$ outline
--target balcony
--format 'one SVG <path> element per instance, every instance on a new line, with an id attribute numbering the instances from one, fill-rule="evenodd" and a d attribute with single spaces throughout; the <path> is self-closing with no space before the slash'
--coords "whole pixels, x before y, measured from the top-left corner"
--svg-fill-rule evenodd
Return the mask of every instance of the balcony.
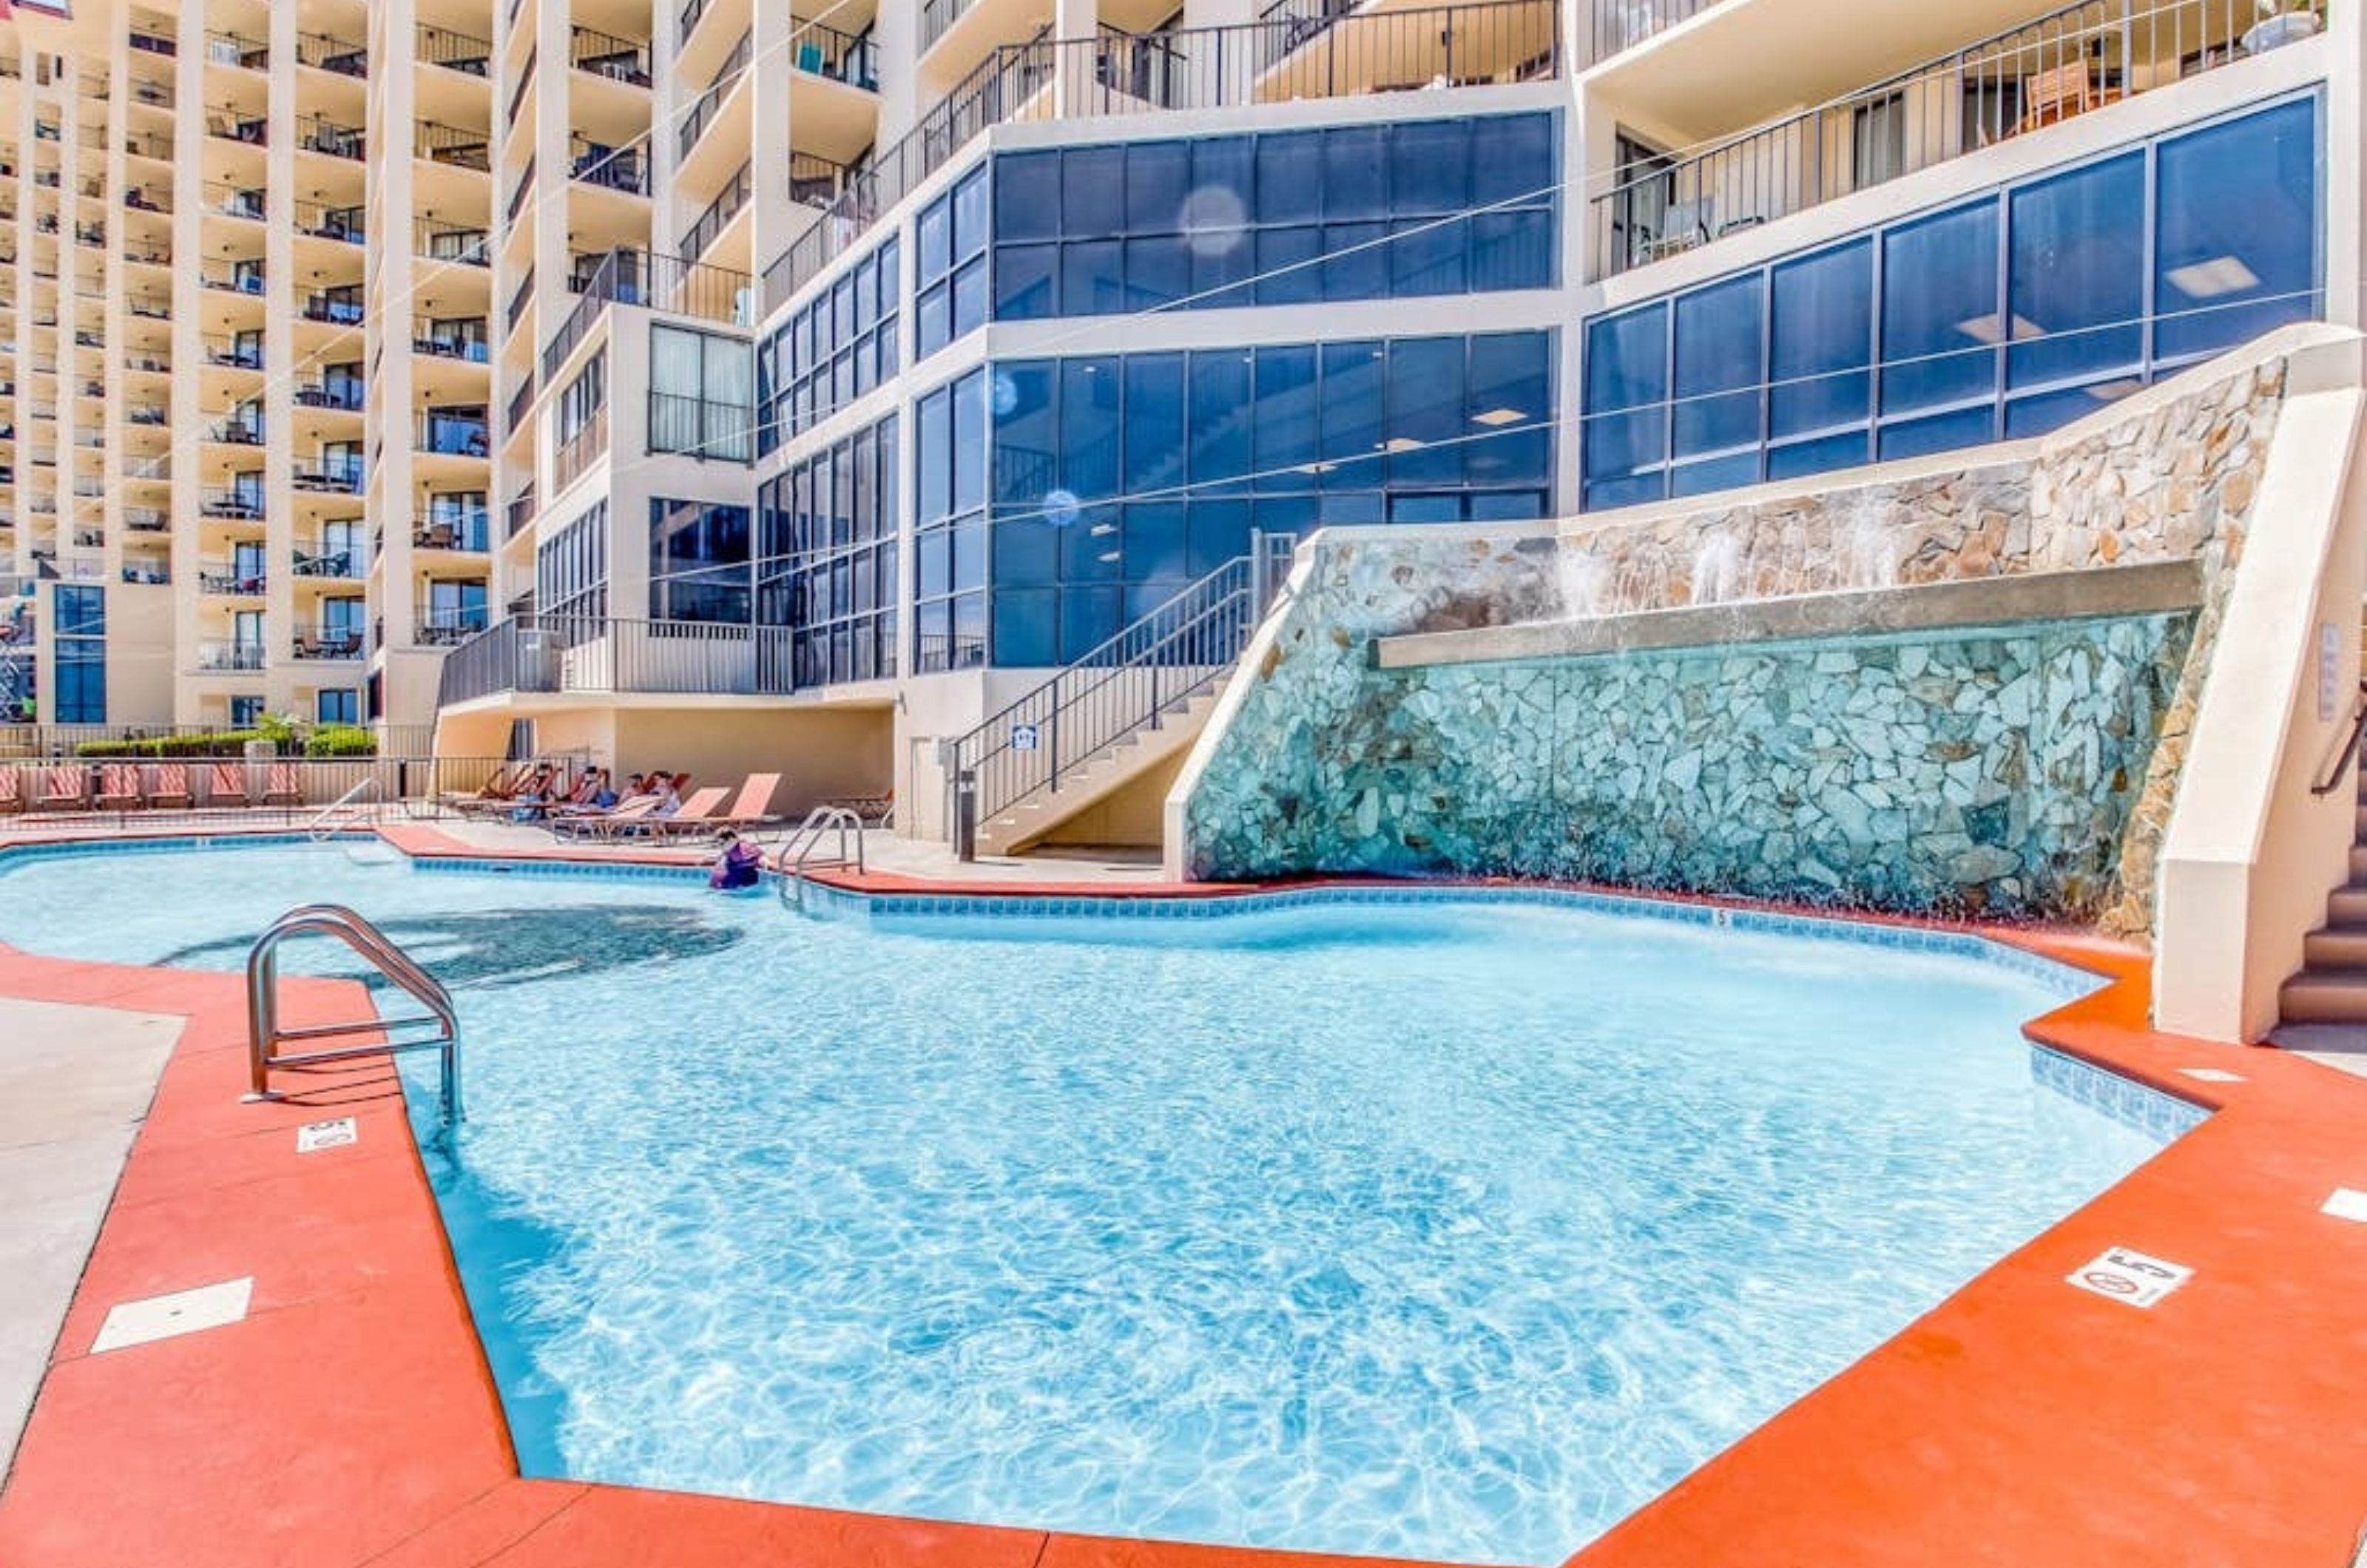
<path id="1" fill-rule="evenodd" d="M 208 487 L 201 491 L 199 510 L 201 516 L 212 520 L 240 522 L 262 522 L 265 515 L 264 499 L 259 486 L 231 486 L 227 487 Z"/>
<path id="2" fill-rule="evenodd" d="M 317 540 L 308 545 L 300 541 L 294 546 L 291 572 L 295 578 L 315 581 L 358 581 L 367 576 L 368 553 L 357 544 Z"/>
<path id="3" fill-rule="evenodd" d="M 207 288 L 261 298 L 266 290 L 266 278 L 261 264 L 202 262 L 198 269 L 199 282 Z"/>
<path id="4" fill-rule="evenodd" d="M 677 130 L 677 160 L 686 159 L 725 101 L 741 82 L 751 57 L 753 34 L 744 31 L 717 73 L 694 103 Z"/>
<path id="5" fill-rule="evenodd" d="M 739 326 L 753 324 L 753 299 L 751 276 L 736 270 L 642 250 L 621 249 L 579 257 L 568 287 L 583 297 L 544 348 L 541 378 L 550 382 L 612 302 Z"/>
<path id="6" fill-rule="evenodd" d="M 364 490 L 365 478 L 362 462 L 356 457 L 336 457 L 311 460 L 298 459 L 291 466 L 291 485 L 294 490 L 311 493 L 357 495 Z"/>
<path id="7" fill-rule="evenodd" d="M 309 237 L 357 245 L 366 243 L 367 227 L 364 209 L 358 207 L 333 207 L 315 202 L 299 200 L 293 203 L 292 220 L 297 232 Z"/>
<path id="8" fill-rule="evenodd" d="M 360 299 L 345 298 L 331 294 L 316 293 L 308 297 L 300 312 L 304 320 L 341 327 L 357 327 L 363 323 L 366 308 Z"/>
<path id="9" fill-rule="evenodd" d="M 206 37 L 206 57 L 209 62 L 265 73 L 269 67 L 269 52 L 267 40 L 247 38 L 230 32 L 209 32 Z"/>
<path id="10" fill-rule="evenodd" d="M 264 367 L 264 352 L 261 343 L 214 337 L 201 339 L 206 362 L 209 366 L 260 372 Z"/>
<path id="11" fill-rule="evenodd" d="M 632 195 L 647 195 L 648 164 L 639 149 L 612 147 L 572 136 L 570 141 L 569 178 L 578 183 Z"/>
<path id="12" fill-rule="evenodd" d="M 298 150 L 346 160 L 362 161 L 366 159 L 366 133 L 361 127 L 343 125 L 318 116 L 300 116 L 296 122 Z"/>
<path id="13" fill-rule="evenodd" d="M 491 266 L 492 252 L 490 231 L 481 227 L 460 227 L 425 219 L 414 220 L 414 254 L 435 262 L 486 267 Z"/>
<path id="14" fill-rule="evenodd" d="M 210 137 L 257 147 L 268 145 L 268 119 L 262 116 L 243 115 L 232 107 L 209 109 L 206 123 L 206 132 Z"/>
<path id="15" fill-rule="evenodd" d="M 440 671 L 438 705 L 447 706 L 507 694 L 779 694 L 789 690 L 789 628 L 699 622 L 632 620 L 538 615 L 508 618 L 454 648 Z"/>
<path id="16" fill-rule="evenodd" d="M 1625 138 L 1615 182 L 1588 203 L 1588 267 L 1592 279 L 1621 274 L 2012 140 L 2036 134 L 2091 110 L 2192 78 L 2320 29 L 2321 12 L 2305 7 L 2262 23 L 2250 0 L 2176 0 L 2137 10 L 2112 0 L 2085 0 L 1739 133 L 1725 133 L 1708 117 L 1730 110 L 1732 97 L 1663 85 L 1667 105 L 1649 102 L 1644 65 L 1655 66 L 1657 83 L 1684 80 L 1681 61 L 1640 60 L 1625 73 L 1616 62 L 1591 80 L 1607 109 L 1643 115 L 1704 150 L 1682 157 L 1655 155 Z M 1672 112 L 1682 105 L 1703 117 L 1688 121 Z"/>
<path id="17" fill-rule="evenodd" d="M 650 50 L 646 41 L 635 41 L 579 26 L 571 30 L 569 64 L 573 69 L 644 89 L 651 85 Z"/>
<path id="18" fill-rule="evenodd" d="M 365 655 L 365 635 L 362 627 L 347 626 L 321 626 L 298 628 L 291 640 L 291 656 L 295 660 L 310 662 L 326 661 L 347 662 L 359 661 Z"/>
<path id="19" fill-rule="evenodd" d="M 424 23 L 415 28 L 415 57 L 418 62 L 482 78 L 490 77 L 493 49 L 489 40 Z"/>
<path id="20" fill-rule="evenodd" d="M 607 410 L 603 407 L 593 413 L 578 430 L 560 443 L 553 455 L 552 468 L 554 492 L 562 492 L 577 479 L 606 455 L 608 449 Z"/>
<path id="21" fill-rule="evenodd" d="M 684 237 L 680 249 L 683 255 L 695 259 L 703 254 L 745 207 L 752 191 L 751 164 L 743 163 Z"/>
<path id="22" fill-rule="evenodd" d="M 267 592 L 267 578 L 260 563 L 243 563 L 215 559 L 199 562 L 199 586 L 202 592 L 219 596 L 260 598 Z"/>
<path id="23" fill-rule="evenodd" d="M 414 422 L 414 451 L 419 454 L 481 458 L 491 457 L 491 433 L 485 413 L 481 410 L 470 415 L 438 411 L 420 414 Z"/>
<path id="24" fill-rule="evenodd" d="M 128 312 L 134 318 L 151 320 L 170 321 L 172 314 L 169 299 L 148 296 L 135 296 L 127 302 Z"/>
<path id="25" fill-rule="evenodd" d="M 266 668 L 265 647 L 260 643 L 245 640 L 208 639 L 198 642 L 197 649 L 197 671 L 209 673 L 260 671 Z"/>
<path id="26" fill-rule="evenodd" d="M 433 513 L 415 515 L 412 539 L 414 549 L 478 553 L 486 553 L 490 545 L 490 515 L 481 511 L 462 513 Z"/>
<path id="27" fill-rule="evenodd" d="M 432 612 L 420 617 L 414 626 L 414 642 L 420 647 L 449 649 L 456 648 L 484 633 L 488 625 L 486 611 L 480 608 L 459 612 Z"/>
<path id="28" fill-rule="evenodd" d="M 505 504 L 504 511 L 504 540 L 513 538 L 531 525 L 538 510 L 538 503 L 536 487 L 531 482 Z"/>
<path id="29" fill-rule="evenodd" d="M 848 34 L 821 22 L 799 22 L 794 32 L 793 68 L 868 92 L 878 92 L 878 51 L 875 39 L 867 33 L 861 35 Z"/>
<path id="30" fill-rule="evenodd" d="M 413 339 L 413 351 L 419 355 L 478 364 L 487 363 L 489 359 L 488 344 L 482 334 L 483 322 L 481 317 L 474 320 L 477 331 L 473 335 L 445 331 L 431 331 Z"/>
<path id="31" fill-rule="evenodd" d="M 298 407 L 332 412 L 361 413 L 365 406 L 365 389 L 360 380 L 348 378 L 336 380 L 323 379 L 300 383 L 295 389 L 292 400 Z"/>
<path id="32" fill-rule="evenodd" d="M 490 132 L 421 120 L 415 128 L 414 156 L 434 164 L 490 174 Z"/>
<path id="33" fill-rule="evenodd" d="M 366 79 L 368 72 L 367 49 L 363 44 L 326 35 L 305 32 L 298 35 L 296 54 L 300 64 L 357 79 Z"/>
<path id="34" fill-rule="evenodd" d="M 246 446 L 262 446 L 265 441 L 264 428 L 259 416 L 251 418 L 241 416 L 211 422 L 203 429 L 202 437 L 206 441 L 225 445 Z"/>
<path id="35" fill-rule="evenodd" d="M 205 210 L 218 215 L 260 222 L 266 219 L 266 194 L 260 188 L 245 188 L 208 186 L 203 192 Z M 170 210 L 169 204 L 159 206 L 131 199 L 135 192 L 127 192 L 127 206 L 162 212 Z"/>

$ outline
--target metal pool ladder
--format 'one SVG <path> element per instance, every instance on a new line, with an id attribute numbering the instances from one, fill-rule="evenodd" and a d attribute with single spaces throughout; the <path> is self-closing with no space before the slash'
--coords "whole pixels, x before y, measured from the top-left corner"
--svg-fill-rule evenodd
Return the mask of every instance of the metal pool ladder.
<path id="1" fill-rule="evenodd" d="M 825 805 L 814 808 L 775 854 L 780 900 L 787 904 L 793 899 L 800 912 L 804 908 L 806 875 L 809 867 L 853 865 L 859 874 L 865 870 L 864 826 L 860 816 L 849 807 Z M 837 833 L 836 855 L 817 861 L 811 858 L 832 830 Z M 853 852 L 849 854 L 850 832 Z"/>
<path id="2" fill-rule="evenodd" d="M 313 817 L 306 825 L 305 831 L 308 841 L 323 842 L 344 829 L 337 821 L 338 814 L 354 806 L 367 794 L 374 794 L 379 788 L 379 780 L 374 775 L 366 777 Z"/>
<path id="3" fill-rule="evenodd" d="M 284 1097 L 268 1086 L 270 1069 L 431 1048 L 440 1053 L 440 1113 L 448 1131 L 462 1116 L 457 1014 L 447 989 L 364 917 L 341 904 L 319 903 L 294 908 L 277 919 L 255 942 L 245 961 L 250 1027 L 250 1088 L 244 1101 L 275 1100 Z M 425 1009 L 425 1013 L 392 1019 L 369 1018 L 336 1023 L 288 1027 L 279 1024 L 277 949 L 287 938 L 301 934 L 334 935 Z M 277 1054 L 283 1043 L 362 1034 L 382 1033 L 382 1043 L 343 1046 L 289 1055 Z M 406 1039 L 396 1032 L 432 1028 L 433 1033 Z"/>

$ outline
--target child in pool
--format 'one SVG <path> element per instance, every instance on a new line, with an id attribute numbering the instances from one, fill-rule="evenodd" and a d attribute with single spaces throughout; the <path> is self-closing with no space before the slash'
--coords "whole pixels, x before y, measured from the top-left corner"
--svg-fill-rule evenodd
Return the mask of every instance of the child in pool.
<path id="1" fill-rule="evenodd" d="M 709 887 L 716 890 L 729 890 L 756 886 L 760 879 L 763 854 L 756 847 L 740 840 L 734 831 L 727 829 L 719 835 L 722 847 L 710 875 Z"/>

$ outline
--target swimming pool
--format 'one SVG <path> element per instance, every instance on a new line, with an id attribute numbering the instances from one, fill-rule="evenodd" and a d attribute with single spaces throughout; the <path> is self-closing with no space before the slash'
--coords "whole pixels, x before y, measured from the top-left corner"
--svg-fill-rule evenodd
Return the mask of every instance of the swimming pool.
<path id="1" fill-rule="evenodd" d="M 333 846 L 157 855 L 0 857 L 0 941 L 67 956 L 230 966 L 252 933 L 288 905 L 329 894 L 356 904 L 456 985 L 467 1033 L 471 1122 L 433 1177 L 527 1472 L 1070 1530 L 1478 1561 L 1555 1562 L 2149 1155 L 2154 1138 L 2037 1082 L 2018 1024 L 2067 994 L 2063 976 L 1930 953 L 1497 899 L 1302 908 L 1199 919 L 1011 919 L 947 914 L 820 923 L 675 881 L 421 872 Z M 337 967 L 334 949 L 289 949 L 290 967 Z"/>

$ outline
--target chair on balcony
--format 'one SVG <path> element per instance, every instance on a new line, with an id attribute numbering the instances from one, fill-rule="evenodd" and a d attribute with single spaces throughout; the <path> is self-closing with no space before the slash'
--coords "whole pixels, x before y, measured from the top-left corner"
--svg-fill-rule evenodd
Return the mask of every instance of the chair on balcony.
<path id="1" fill-rule="evenodd" d="M 2092 63 L 2084 60 L 2025 78 L 2022 86 L 2023 113 L 2012 133 L 2021 134 L 2056 123 L 2116 99 L 2120 95 L 2099 87 Z"/>

